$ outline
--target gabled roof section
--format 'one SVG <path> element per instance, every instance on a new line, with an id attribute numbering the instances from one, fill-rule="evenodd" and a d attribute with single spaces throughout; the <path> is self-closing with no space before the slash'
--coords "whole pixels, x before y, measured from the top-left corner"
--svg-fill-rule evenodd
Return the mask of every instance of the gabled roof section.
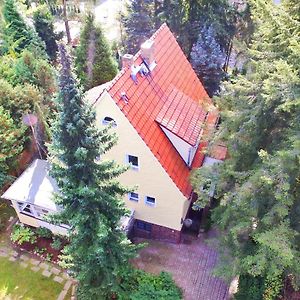
<path id="1" fill-rule="evenodd" d="M 127 118 L 181 192 L 188 198 L 192 190 L 189 180 L 190 169 L 160 127 L 159 123 L 163 125 L 166 120 L 166 127 L 174 127 L 171 129 L 191 144 L 194 144 L 201 129 L 201 124 L 205 117 L 205 110 L 200 106 L 210 105 L 212 102 L 178 44 L 175 38 L 165 23 L 163 24 L 151 38 L 150 40 L 154 41 L 154 55 L 156 64 L 150 74 L 142 76 L 139 72 L 134 81 L 131 75 L 131 69 L 127 67 L 122 69 L 107 89 L 108 92 L 123 113 Z M 143 62 L 139 51 L 134 58 L 134 66 L 140 66 Z M 203 160 L 203 156 L 199 152 L 196 156 L 197 163 L 193 162 L 192 166 L 200 166 Z M 200 142 L 198 153 L 203 145 Z M 172 113 L 172 117 L 167 115 Z"/>
<path id="2" fill-rule="evenodd" d="M 180 91 L 175 88 L 176 87 L 171 86 L 167 99 L 157 117 L 156 116 L 156 120 L 159 124 L 167 129 L 192 146 L 195 146 L 199 140 L 202 129 L 207 113 L 198 103 L 190 98 Z"/>

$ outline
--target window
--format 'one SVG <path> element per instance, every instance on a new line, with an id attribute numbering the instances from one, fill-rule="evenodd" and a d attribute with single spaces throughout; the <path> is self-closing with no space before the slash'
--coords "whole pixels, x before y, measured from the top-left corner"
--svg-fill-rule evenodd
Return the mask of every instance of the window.
<path id="1" fill-rule="evenodd" d="M 136 223 L 136 225 L 138 229 L 146 231 L 151 232 L 152 227 L 150 223 L 145 222 L 137 220 Z"/>
<path id="2" fill-rule="evenodd" d="M 104 118 L 102 122 L 103 125 L 107 125 L 112 124 L 113 127 L 116 127 L 117 125 L 116 121 L 112 118 L 107 116 L 105 117 Z"/>
<path id="3" fill-rule="evenodd" d="M 139 194 L 137 193 L 131 192 L 128 194 L 129 200 L 130 200 L 138 202 L 139 198 Z"/>
<path id="4" fill-rule="evenodd" d="M 131 163 L 132 168 L 138 169 L 139 167 L 138 157 L 136 156 L 131 155 L 127 155 L 127 161 L 130 165 Z"/>
<path id="5" fill-rule="evenodd" d="M 150 206 L 155 206 L 155 202 L 156 202 L 155 198 L 153 197 L 146 196 L 145 201 L 146 204 Z"/>

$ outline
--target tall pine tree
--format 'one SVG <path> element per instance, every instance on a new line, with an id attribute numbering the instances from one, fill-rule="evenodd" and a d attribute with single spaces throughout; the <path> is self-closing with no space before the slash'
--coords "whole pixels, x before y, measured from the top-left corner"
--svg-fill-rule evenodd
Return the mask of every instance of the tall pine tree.
<path id="1" fill-rule="evenodd" d="M 20 52 L 25 48 L 37 55 L 38 57 L 42 57 L 46 58 L 45 47 L 44 43 L 37 34 L 34 29 L 27 25 L 20 13 L 19 13 L 14 0 L 5 0 L 3 7 L 3 15 L 4 19 L 3 30 L 3 42 L 2 51 L 7 52 L 13 44 L 16 51 Z"/>
<path id="2" fill-rule="evenodd" d="M 35 29 L 41 39 L 45 43 L 46 47 L 46 51 L 49 57 L 52 61 L 55 61 L 57 57 L 58 46 L 57 45 L 57 40 L 59 40 L 60 36 L 54 32 L 54 23 L 53 18 L 47 6 L 45 5 L 40 5 L 34 12 L 33 17 Z"/>
<path id="3" fill-rule="evenodd" d="M 225 56 L 221 50 L 220 46 L 216 40 L 216 36 L 215 31 L 212 25 L 209 26 L 205 25 L 201 30 L 199 35 L 198 40 L 194 45 L 191 52 L 191 63 L 196 73 L 200 79 L 203 83 L 206 90 L 210 96 L 212 96 L 217 93 L 219 89 L 220 83 L 224 75 L 222 68 L 224 63 Z"/>
<path id="4" fill-rule="evenodd" d="M 289 6 L 275 6 L 272 1 L 256 0 L 252 1 L 252 16 L 255 26 L 252 44 L 248 52 L 248 63 L 245 68 L 247 74 L 238 76 L 226 84 L 218 102 L 222 115 L 223 121 L 220 128 L 220 138 L 227 141 L 230 157 L 224 164 L 211 173 L 217 186 L 217 195 L 220 200 L 220 206 L 213 211 L 213 220 L 227 233 L 222 236 L 222 241 L 230 254 L 220 268 L 221 274 L 240 275 L 240 283 L 237 299 L 275 299 L 283 286 L 283 279 L 289 277 L 299 288 L 300 278 L 299 214 L 300 208 L 300 164 L 299 123 L 300 109 L 299 50 L 300 32 L 297 19 L 298 15 L 293 13 Z M 201 182 L 206 175 L 199 170 L 198 175 Z M 208 199 L 201 198 L 202 206 L 208 203 Z"/>
<path id="5" fill-rule="evenodd" d="M 75 64 L 78 76 L 82 85 L 83 85 L 86 90 L 109 81 L 113 79 L 117 73 L 117 63 L 113 60 L 110 48 L 100 27 L 95 25 L 94 17 L 90 12 L 86 17 L 84 26 L 80 36 L 80 43 L 76 50 L 75 59 Z"/>
<path id="6" fill-rule="evenodd" d="M 71 62 L 64 46 L 59 45 L 61 67 L 59 80 L 60 90 L 57 100 L 58 111 L 57 120 L 54 126 L 51 150 L 52 162 L 52 176 L 56 179 L 61 193 L 57 197 L 57 203 L 62 206 L 63 211 L 55 217 L 56 221 L 70 225 L 69 235 L 70 243 L 66 250 L 66 255 L 71 258 L 71 268 L 79 282 L 79 299 L 111 299 L 112 293 L 119 290 L 120 276 L 119 271 L 128 265 L 128 259 L 134 255 L 134 248 L 127 239 L 119 227 L 120 218 L 125 215 L 126 211 L 122 197 L 128 190 L 119 184 L 117 178 L 125 169 L 117 166 L 114 161 L 103 160 L 97 163 L 96 158 L 110 149 L 116 141 L 115 136 L 109 133 L 109 127 L 102 130 L 95 129 L 95 112 L 84 103 L 83 96 L 71 71 Z"/>
<path id="7" fill-rule="evenodd" d="M 121 17 L 123 28 L 124 26 L 125 31 L 125 39 L 124 46 L 127 52 L 127 53 L 134 54 L 140 49 L 141 44 L 149 38 L 155 30 L 155 23 L 156 23 L 154 11 L 154 1 L 148 0 L 133 0 L 128 5 L 127 10 L 127 14 Z"/>

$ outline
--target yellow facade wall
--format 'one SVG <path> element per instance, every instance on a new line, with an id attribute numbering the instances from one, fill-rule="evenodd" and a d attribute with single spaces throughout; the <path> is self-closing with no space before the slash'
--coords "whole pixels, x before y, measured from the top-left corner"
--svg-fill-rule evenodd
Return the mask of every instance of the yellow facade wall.
<path id="1" fill-rule="evenodd" d="M 108 93 L 105 90 L 95 105 L 97 120 L 97 125 L 101 128 L 103 118 L 107 116 L 112 118 L 116 121 L 117 125 L 114 129 L 118 137 L 118 143 L 101 159 L 114 159 L 120 164 L 126 164 L 126 154 L 137 156 L 139 160 L 139 170 L 130 169 L 120 176 L 120 182 L 125 185 L 131 187 L 136 187 L 135 191 L 139 194 L 139 201 L 135 202 L 128 199 L 128 195 L 124 199 L 127 207 L 135 210 L 135 218 L 148 222 L 177 230 L 181 230 L 181 219 L 185 217 L 190 203 L 177 187 L 160 164 L 159 162 L 121 111 Z M 145 202 L 145 196 L 155 197 L 156 201 L 155 207 L 148 206 Z M 93 100 L 88 98 L 89 102 Z"/>

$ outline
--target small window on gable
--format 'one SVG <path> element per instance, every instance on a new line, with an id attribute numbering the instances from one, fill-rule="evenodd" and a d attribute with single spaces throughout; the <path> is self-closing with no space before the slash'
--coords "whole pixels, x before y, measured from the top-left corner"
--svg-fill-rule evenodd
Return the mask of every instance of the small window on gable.
<path id="1" fill-rule="evenodd" d="M 130 200 L 138 202 L 139 198 L 139 194 L 137 193 L 131 192 L 128 194 L 129 200 Z"/>
<path id="2" fill-rule="evenodd" d="M 130 165 L 131 163 L 132 168 L 137 169 L 139 168 L 139 161 L 137 156 L 129 155 L 127 155 L 127 161 Z"/>
<path id="3" fill-rule="evenodd" d="M 150 206 L 155 206 L 156 200 L 154 197 L 146 196 L 145 201 L 146 204 Z"/>
<path id="4" fill-rule="evenodd" d="M 113 127 L 116 127 L 117 125 L 116 121 L 112 118 L 108 116 L 104 117 L 104 118 L 102 122 L 103 125 L 107 125 L 112 124 Z"/>

